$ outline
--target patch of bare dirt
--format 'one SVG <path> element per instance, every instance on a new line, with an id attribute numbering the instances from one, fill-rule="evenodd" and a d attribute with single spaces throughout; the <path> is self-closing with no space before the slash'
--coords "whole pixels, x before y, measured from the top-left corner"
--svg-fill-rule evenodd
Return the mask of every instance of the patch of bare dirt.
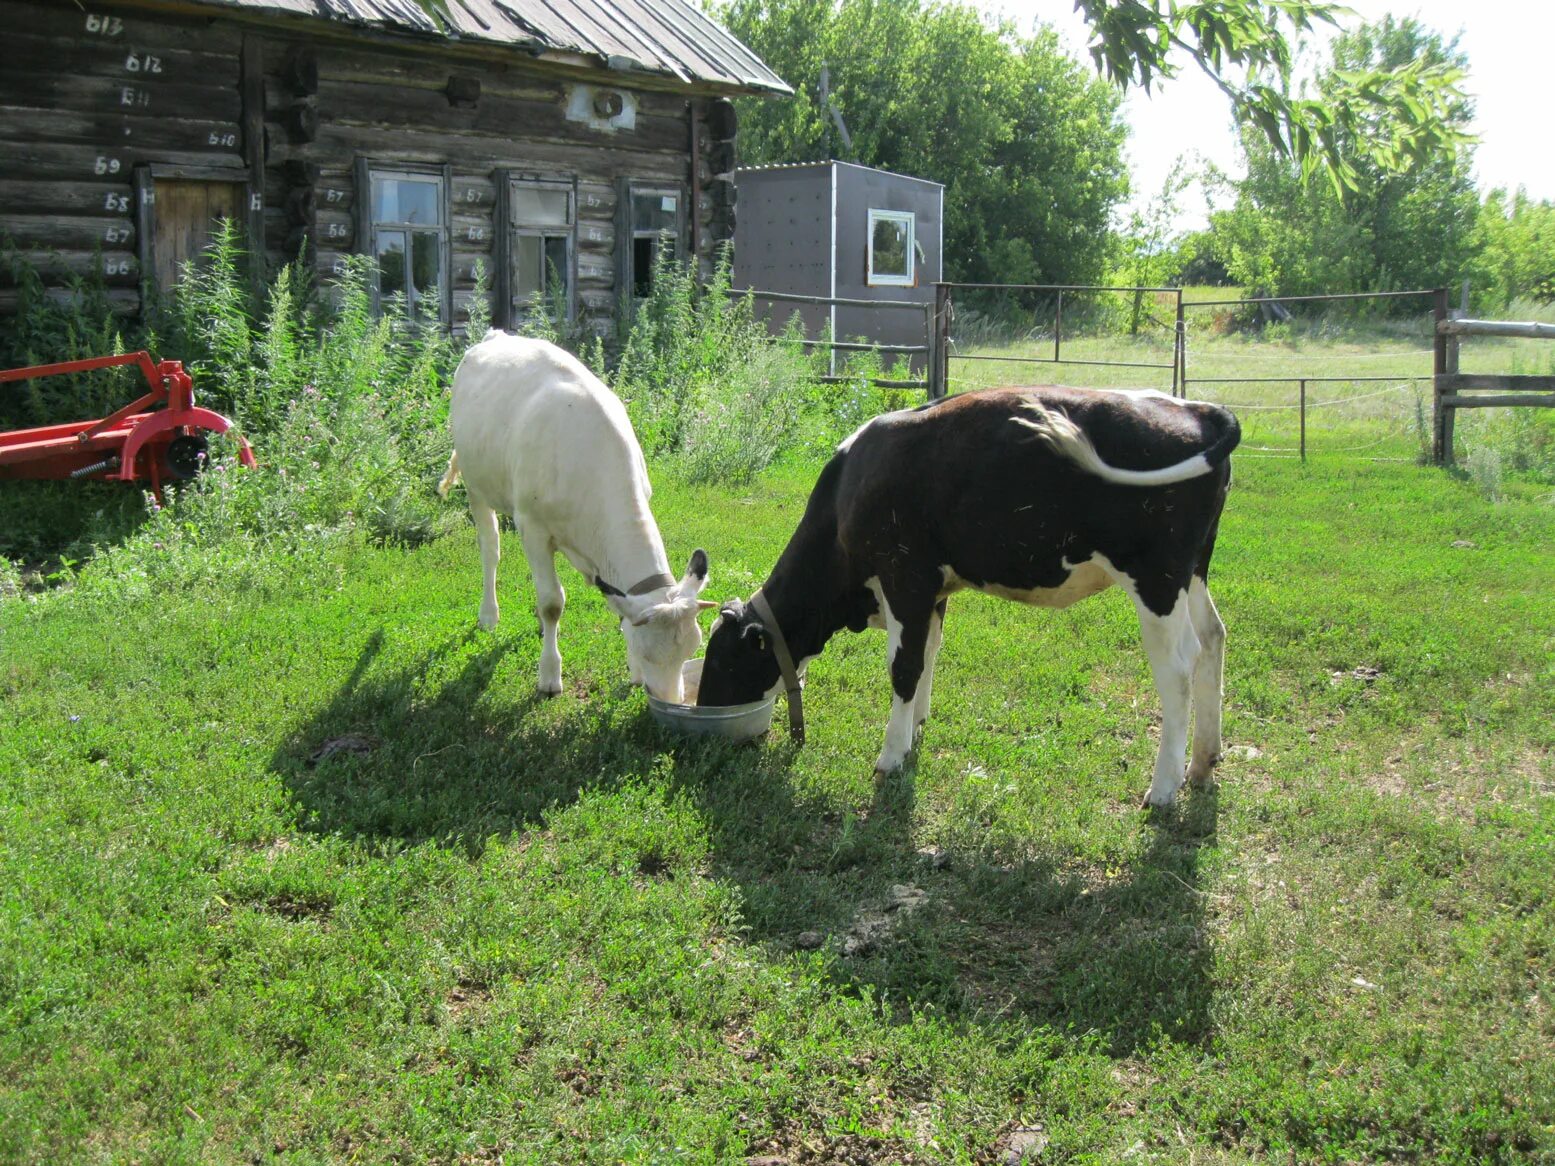
<path id="1" fill-rule="evenodd" d="M 938 1160 L 923 1149 L 897 1137 L 877 1137 L 850 1133 L 837 1135 L 804 1130 L 793 1124 L 785 1124 L 772 1134 L 755 1142 L 744 1166 L 912 1166 Z"/>

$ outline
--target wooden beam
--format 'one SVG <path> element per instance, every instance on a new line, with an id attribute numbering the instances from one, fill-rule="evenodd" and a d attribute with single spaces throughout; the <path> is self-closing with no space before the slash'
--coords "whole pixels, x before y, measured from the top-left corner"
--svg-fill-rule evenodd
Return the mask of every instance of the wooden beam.
<path id="1" fill-rule="evenodd" d="M 1555 407 L 1555 395 L 1513 394 L 1496 396 L 1477 396 L 1445 395 L 1440 398 L 1440 404 L 1447 408 L 1520 407 Z"/>
<path id="2" fill-rule="evenodd" d="M 1502 392 L 1533 391 L 1538 392 L 1555 392 L 1555 375 L 1461 374 L 1442 375 L 1437 380 L 1438 391 L 1444 393 L 1456 393 L 1487 390 Z"/>
<path id="3" fill-rule="evenodd" d="M 1524 322 L 1460 319 L 1449 319 L 1438 322 L 1438 332 L 1443 335 L 1482 336 L 1492 336 L 1522 338 L 1555 339 L 1555 324 Z"/>

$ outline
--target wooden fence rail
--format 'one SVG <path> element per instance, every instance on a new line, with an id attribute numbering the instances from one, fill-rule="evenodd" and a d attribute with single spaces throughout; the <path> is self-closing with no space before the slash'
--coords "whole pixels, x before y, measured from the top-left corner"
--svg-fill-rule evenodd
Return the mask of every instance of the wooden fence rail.
<path id="1" fill-rule="evenodd" d="M 1497 407 L 1555 407 L 1555 376 L 1539 375 L 1466 374 L 1458 372 L 1460 338 L 1482 336 L 1528 339 L 1555 339 L 1555 325 L 1533 322 L 1497 321 L 1447 317 L 1442 299 L 1438 301 L 1433 421 L 1433 458 L 1439 466 L 1453 463 L 1455 414 L 1458 409 Z"/>

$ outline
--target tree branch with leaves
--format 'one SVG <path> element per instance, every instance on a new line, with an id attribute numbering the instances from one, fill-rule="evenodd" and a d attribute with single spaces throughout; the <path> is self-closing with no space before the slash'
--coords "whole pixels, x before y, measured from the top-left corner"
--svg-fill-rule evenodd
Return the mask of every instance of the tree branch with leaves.
<path id="1" fill-rule="evenodd" d="M 1280 155 L 1301 163 L 1304 179 L 1325 170 L 1342 199 L 1359 186 L 1358 160 L 1392 173 L 1399 173 L 1430 159 L 1452 155 L 1472 139 L 1452 113 L 1466 99 L 1460 85 L 1465 73 L 1453 65 L 1418 60 L 1392 69 L 1359 69 L 1334 75 L 1319 97 L 1305 97 L 1293 92 L 1294 43 L 1323 26 L 1335 27 L 1351 10 L 1325 0 L 1076 0 L 1075 8 L 1093 28 L 1090 51 L 1098 69 L 1119 86 L 1150 89 L 1161 80 L 1174 77 L 1185 63 L 1200 69 L 1227 95 L 1238 121 L 1259 131 Z"/>

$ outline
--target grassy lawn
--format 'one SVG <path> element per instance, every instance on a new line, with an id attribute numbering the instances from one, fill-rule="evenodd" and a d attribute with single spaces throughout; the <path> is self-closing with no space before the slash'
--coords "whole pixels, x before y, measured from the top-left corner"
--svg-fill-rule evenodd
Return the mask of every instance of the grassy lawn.
<path id="1" fill-rule="evenodd" d="M 118 599 L 66 593 L 0 605 L 0 1161 L 1000 1163 L 1023 1144 L 1034 1162 L 1555 1162 L 1555 508 L 1522 500 L 1491 506 L 1471 483 L 1411 465 L 1330 459 L 1239 461 L 1211 581 L 1228 628 L 1227 757 L 1217 785 L 1155 818 L 1141 812 L 1158 713 L 1130 604 L 1115 591 L 1057 615 L 969 595 L 951 605 L 932 718 L 909 771 L 880 783 L 871 774 L 889 706 L 881 633 L 842 637 L 810 668 L 809 744 L 793 749 L 782 723 L 754 747 L 673 739 L 651 722 L 604 604 L 569 572 L 563 697 L 533 695 L 538 644 L 522 554 L 508 538 L 501 628 L 477 633 L 478 557 L 469 529 L 414 550 L 363 549 L 297 574 L 280 560 L 265 585 Z M 706 545 L 716 596 L 750 593 L 795 526 L 817 465 L 775 470 L 746 492 L 689 488 L 660 477 L 656 508 L 674 562 Z"/>

